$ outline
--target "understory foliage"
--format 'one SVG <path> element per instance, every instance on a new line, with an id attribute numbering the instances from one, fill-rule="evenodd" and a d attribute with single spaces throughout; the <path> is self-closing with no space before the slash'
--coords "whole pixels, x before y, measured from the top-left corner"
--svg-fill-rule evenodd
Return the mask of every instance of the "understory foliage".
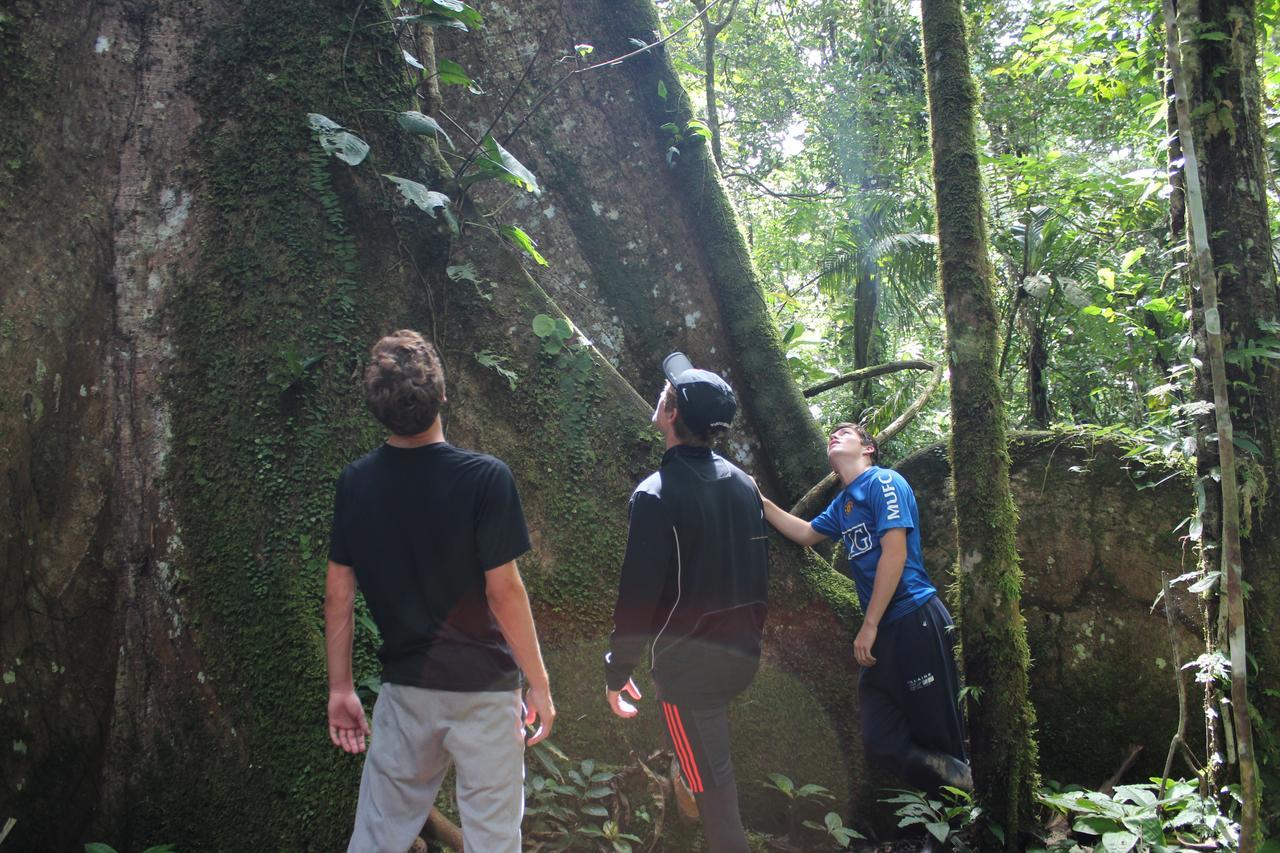
<path id="1" fill-rule="evenodd" d="M 1165 97 L 1159 84 L 1165 46 L 1155 3 L 1143 2 L 1076 4 L 1037 0 L 1026 4 L 980 2 L 969 7 L 971 48 L 980 90 L 979 152 L 988 202 L 990 250 L 1003 326 L 999 372 L 1012 426 L 1098 425 L 1131 437 L 1176 460 L 1190 456 L 1189 421 L 1203 406 L 1190 396 L 1193 363 L 1181 242 L 1169 233 Z M 726 181 L 748 226 L 754 259 L 764 278 L 795 377 L 806 386 L 854 368 L 860 282 L 873 362 L 941 358 L 943 330 L 933 248 L 926 119 L 918 19 L 905 1 L 777 0 L 745 5 L 719 38 L 717 92 Z M 882 428 L 910 402 L 928 374 L 903 372 L 834 390 L 812 400 L 816 415 L 827 425 L 854 418 Z M 938 394 L 889 449 L 890 461 L 946 436 L 945 395 Z M 701 43 L 691 36 L 670 45 L 692 97 L 702 90 Z M 1239 342 L 1227 359 L 1280 359 L 1280 335 L 1264 341 Z M 659 3 L 672 25 L 695 12 L 689 0 Z M 1280 59 L 1264 50 L 1267 91 L 1280 91 Z M 1274 9 L 1263 7 L 1264 46 L 1270 44 Z"/>
<path id="2" fill-rule="evenodd" d="M 1038 0 L 1015 4 L 982 0 L 965 6 L 978 99 L 977 145 L 999 321 L 998 381 L 1010 427 L 1081 431 L 1126 442 L 1132 459 L 1195 471 L 1198 434 L 1214 409 L 1196 379 L 1208 374 L 1195 340 L 1205 327 L 1189 277 L 1180 148 L 1171 133 L 1164 12 L 1153 0 L 1084 3 Z M 808 401 L 822 425 L 859 419 L 878 432 L 907 410 L 946 351 L 937 256 L 918 5 L 901 0 L 768 0 L 742 4 L 717 36 L 710 80 L 704 40 L 690 35 L 667 46 L 698 114 L 715 132 L 722 174 L 742 215 L 793 376 L 805 388 L 881 362 L 915 365 L 818 391 Z M 1264 316 L 1250 335 L 1227 338 L 1225 354 L 1237 427 L 1231 440 L 1241 461 L 1242 529 L 1246 538 L 1274 493 L 1274 451 L 1264 429 L 1256 377 L 1280 370 L 1280 317 Z M 1280 110 L 1280 6 L 1265 2 L 1202 12 L 1209 20 L 1184 23 L 1178 37 L 1183 55 L 1250 57 L 1240 39 L 1256 36 L 1268 173 L 1260 178 L 1274 235 L 1277 221 Z M 1206 755 L 1178 758 L 1208 791 L 1198 805 L 1160 804 L 1162 820 L 1204 821 L 1204 831 L 1165 827 L 1164 843 L 1137 832 L 1138 844 L 1229 843 L 1235 755 L 1227 732 L 1212 738 Z M 1194 549 L 1207 542 L 1205 562 L 1171 581 L 1204 600 L 1211 615 L 1223 580 L 1216 568 L 1215 489 L 1201 481 L 1189 499 L 1189 520 L 1174 532 Z M 1223 66 L 1208 69 L 1192 115 L 1205 140 L 1233 145 L 1246 136 L 1236 102 L 1221 93 L 1218 81 L 1237 71 Z M 947 394 L 937 393 L 884 450 L 888 464 L 950 435 Z M 1252 707 L 1264 779 L 1278 782 L 1276 722 Z M 1228 672 L 1206 676 L 1208 729 L 1221 728 L 1215 703 Z M 692 0 L 658 3 L 672 29 L 703 6 Z M 1225 663 L 1210 629 L 1205 655 L 1190 666 L 1202 674 Z M 1107 808 L 1139 808 L 1140 787 L 1128 786 Z"/>

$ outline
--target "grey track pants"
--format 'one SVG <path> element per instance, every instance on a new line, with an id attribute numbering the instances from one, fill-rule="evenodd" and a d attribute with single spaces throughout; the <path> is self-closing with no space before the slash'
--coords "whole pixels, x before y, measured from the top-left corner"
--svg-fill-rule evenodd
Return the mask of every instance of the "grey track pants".
<path id="1" fill-rule="evenodd" d="M 405 853 L 425 822 L 451 760 L 456 768 L 458 802 L 465 848 L 476 853 L 519 853 L 521 846 L 520 826 L 523 815 L 523 736 L 520 724 L 520 691 L 468 693 L 434 690 L 384 683 L 374 710 L 370 745 L 364 765 L 354 829 L 347 853 Z"/>

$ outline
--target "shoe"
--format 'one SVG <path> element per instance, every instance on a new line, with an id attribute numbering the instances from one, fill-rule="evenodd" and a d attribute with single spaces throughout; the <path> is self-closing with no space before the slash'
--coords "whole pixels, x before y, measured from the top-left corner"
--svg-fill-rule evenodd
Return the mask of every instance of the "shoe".
<path id="1" fill-rule="evenodd" d="M 694 795 L 683 778 L 678 760 L 673 757 L 670 772 L 670 777 L 678 810 L 681 816 L 688 821 L 696 821 L 699 817 L 699 809 Z"/>
<path id="2" fill-rule="evenodd" d="M 945 785 L 969 792 L 973 791 L 972 771 L 968 763 L 944 752 L 923 749 L 911 747 L 903 763 L 904 776 L 908 782 L 924 789 L 934 788 Z"/>

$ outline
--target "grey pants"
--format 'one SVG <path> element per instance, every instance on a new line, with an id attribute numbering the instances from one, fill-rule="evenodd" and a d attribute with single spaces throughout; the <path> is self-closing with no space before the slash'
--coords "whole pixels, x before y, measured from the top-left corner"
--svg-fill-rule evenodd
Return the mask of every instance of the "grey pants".
<path id="1" fill-rule="evenodd" d="M 374 708 L 371 740 L 363 770 L 354 830 L 347 853 L 406 853 L 425 822 L 451 760 L 456 767 L 457 795 L 465 849 L 478 853 L 519 853 L 521 846 L 520 826 L 523 815 L 524 741 L 520 723 L 520 692 L 516 691 L 468 693 L 435 690 L 385 683 Z"/>

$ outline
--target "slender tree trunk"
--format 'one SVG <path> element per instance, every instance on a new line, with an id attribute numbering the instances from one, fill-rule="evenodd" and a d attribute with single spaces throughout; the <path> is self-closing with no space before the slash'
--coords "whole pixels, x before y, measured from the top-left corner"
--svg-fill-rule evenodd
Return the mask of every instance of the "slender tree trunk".
<path id="1" fill-rule="evenodd" d="M 1218 328 L 1226 357 L 1221 389 L 1229 402 L 1228 417 L 1240 451 L 1238 462 L 1239 509 L 1230 509 L 1226 503 L 1228 456 L 1235 456 L 1236 447 L 1206 442 L 1199 463 L 1202 475 L 1212 475 L 1220 467 L 1223 486 L 1211 476 L 1202 476 L 1207 506 L 1222 505 L 1222 516 L 1204 531 L 1221 540 L 1221 557 L 1229 558 L 1231 528 L 1238 525 L 1243 578 L 1252 588 L 1247 624 L 1248 644 L 1258 667 L 1249 698 L 1267 725 L 1260 726 L 1262 765 L 1280 766 L 1280 743 L 1274 734 L 1280 717 L 1280 609 L 1280 507 L 1277 503 L 1277 453 L 1280 449 L 1280 369 L 1273 360 L 1232 353 L 1254 346 L 1274 348 L 1280 309 L 1272 257 L 1266 194 L 1266 138 L 1262 130 L 1255 3 L 1215 1 L 1198 4 L 1182 3 L 1176 12 L 1184 74 L 1204 201 L 1204 233 L 1214 265 L 1217 304 L 1211 312 L 1209 294 L 1199 293 L 1205 310 L 1193 313 L 1193 327 L 1202 364 L 1211 365 L 1209 347 Z M 1211 401 L 1217 381 L 1202 367 L 1197 376 L 1197 397 Z M 1268 787 L 1267 814 L 1280 815 L 1280 781 Z M 1220 32 L 1222 39 L 1194 38 L 1191 33 Z M 1229 614 L 1228 622 L 1243 627 L 1245 614 Z M 1236 707 L 1248 727 L 1248 707 Z M 1249 736 L 1237 722 L 1236 738 Z M 1235 643 L 1235 630 L 1220 641 Z M 1244 705 L 1243 695 L 1232 700 Z"/>
<path id="2" fill-rule="evenodd" d="M 1189 109 L 1185 97 L 1186 83 L 1180 67 L 1176 24 L 1171 0 L 1165 0 L 1170 35 L 1169 62 L 1177 93 L 1177 112 L 1185 159 L 1187 200 L 1194 254 L 1193 270 L 1204 309 L 1208 361 L 1210 368 L 1221 474 L 1222 515 L 1221 574 L 1227 592 L 1228 640 L 1231 668 L 1231 716 L 1239 765 L 1243 805 L 1241 820 L 1241 849 L 1247 853 L 1255 849 L 1258 841 L 1258 792 L 1247 693 L 1247 661 L 1240 544 L 1239 491 L 1235 461 L 1233 429 L 1226 377 L 1223 339 L 1217 295 L 1217 278 L 1207 236 L 1207 229 Z"/>
<path id="3" fill-rule="evenodd" d="M 718 168 L 723 169 L 721 134 L 718 113 L 716 79 L 716 53 L 717 41 L 721 32 L 727 27 L 736 11 L 739 0 L 732 0 L 727 10 L 716 20 L 705 14 L 709 0 L 694 0 L 694 6 L 703 15 L 702 20 L 704 75 L 704 89 L 708 127 L 711 133 L 711 146 L 714 160 Z"/>
<path id="4" fill-rule="evenodd" d="M 994 823 L 1004 827 L 1007 849 L 1018 849 L 1021 835 L 1032 827 L 1032 791 L 1036 776 L 1037 749 L 1033 737 L 1035 714 L 1028 700 L 1029 654 L 1020 603 L 1022 577 L 1015 544 L 1016 512 L 1011 498 L 1004 408 L 996 376 L 998 322 L 988 257 L 975 133 L 976 93 L 970 70 L 961 0 L 925 0 L 922 9 L 923 48 L 928 91 L 941 279 L 945 305 L 951 375 L 952 425 L 951 455 L 955 487 L 961 607 L 959 617 L 967 684 L 982 691 L 977 703 L 970 706 L 970 729 L 977 793 Z"/>
<path id="5" fill-rule="evenodd" d="M 1041 429 L 1047 428 L 1052 416 L 1047 378 L 1048 354 L 1044 340 L 1044 329 L 1035 306 L 1024 304 L 1024 308 L 1028 338 L 1027 349 L 1025 358 L 1027 371 L 1026 384 L 1028 412 L 1032 424 Z"/>

